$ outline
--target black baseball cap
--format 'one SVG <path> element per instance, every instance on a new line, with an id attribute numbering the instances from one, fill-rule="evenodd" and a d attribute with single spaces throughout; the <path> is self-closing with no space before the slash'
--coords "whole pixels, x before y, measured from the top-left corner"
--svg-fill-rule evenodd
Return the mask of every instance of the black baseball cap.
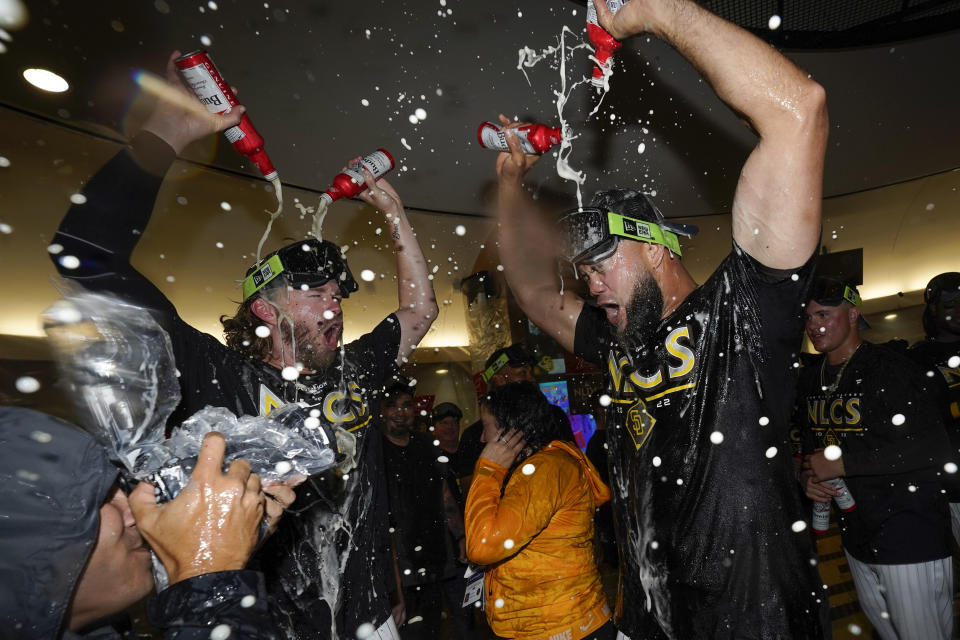
<path id="1" fill-rule="evenodd" d="M 592 264 L 605 259 L 614 253 L 621 238 L 663 245 L 676 255 L 682 255 L 678 235 L 692 237 L 700 231 L 696 226 L 672 222 L 666 219 L 648 195 L 629 189 L 614 189 L 598 192 L 592 199 L 589 206 L 569 210 L 558 220 L 564 245 L 564 257 L 574 264 Z"/>
<path id="2" fill-rule="evenodd" d="M 947 272 L 936 275 L 928 283 L 924 291 L 924 302 L 927 304 L 935 304 L 940 300 L 941 296 L 945 296 L 950 300 L 960 297 L 960 272 Z"/>
<path id="3" fill-rule="evenodd" d="M 278 285 L 283 282 L 292 287 L 317 287 L 334 280 L 338 285 L 343 298 L 347 298 L 349 294 L 357 290 L 358 286 L 339 247 L 331 242 L 311 238 L 290 244 L 266 256 L 257 264 L 248 269 L 243 284 L 243 300 L 245 301 L 266 288 Z"/>
<path id="4" fill-rule="evenodd" d="M 505 366 L 517 367 L 532 366 L 536 363 L 534 357 L 522 343 L 516 343 L 507 347 L 503 347 L 495 351 L 488 357 L 483 374 L 484 381 L 487 382 L 500 370 Z"/>
<path id="5" fill-rule="evenodd" d="M 824 276 L 815 278 L 809 298 L 822 306 L 838 306 L 845 301 L 858 308 L 862 306 L 862 299 L 856 287 L 853 283 L 840 279 Z M 859 329 L 869 329 L 870 325 L 860 313 L 858 323 Z"/>
<path id="6" fill-rule="evenodd" d="M 463 415 L 459 407 L 453 403 L 447 402 L 437 404 L 433 409 L 432 414 L 432 420 L 435 424 L 438 421 L 448 417 L 454 417 L 459 421 Z"/>

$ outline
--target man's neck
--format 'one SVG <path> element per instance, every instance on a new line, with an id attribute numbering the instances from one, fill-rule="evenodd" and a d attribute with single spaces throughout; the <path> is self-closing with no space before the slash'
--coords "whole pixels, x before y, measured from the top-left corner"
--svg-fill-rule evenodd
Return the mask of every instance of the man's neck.
<path id="1" fill-rule="evenodd" d="M 662 319 L 668 317 L 698 286 L 683 264 L 679 263 L 679 257 L 672 259 L 678 261 L 661 279 L 659 283 L 663 298 L 663 310 Z"/>
<path id="2" fill-rule="evenodd" d="M 409 431 L 405 434 L 391 433 L 390 430 L 385 430 L 384 433 L 385 437 L 393 444 L 397 446 L 404 447 L 409 445 L 411 435 Z"/>
<path id="3" fill-rule="evenodd" d="M 455 453 L 458 449 L 458 442 L 445 442 L 439 439 L 439 446 L 444 452 L 449 453 Z"/>
<path id="4" fill-rule="evenodd" d="M 831 365 L 839 365 L 849 360 L 849 359 L 861 344 L 862 340 L 858 336 L 849 339 L 837 348 L 827 353 L 827 362 Z"/>

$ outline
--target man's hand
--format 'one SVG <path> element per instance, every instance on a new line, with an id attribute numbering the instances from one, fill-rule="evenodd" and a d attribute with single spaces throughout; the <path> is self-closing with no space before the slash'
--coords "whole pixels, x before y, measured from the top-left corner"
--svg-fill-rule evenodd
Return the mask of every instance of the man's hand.
<path id="1" fill-rule="evenodd" d="M 834 497 L 839 495 L 839 491 L 830 483 L 821 481 L 811 470 L 805 470 L 800 473 L 799 480 L 806 496 L 813 501 L 822 502 L 828 502 Z"/>
<path id="2" fill-rule="evenodd" d="M 264 518 L 265 496 L 261 490 L 259 476 L 251 474 L 249 462 L 242 460 L 234 460 L 226 473 L 221 472 L 226 443 L 221 433 L 212 432 L 205 436 L 195 468 L 187 485 L 172 502 L 157 505 L 153 485 L 142 481 L 130 495 L 130 503 L 139 530 L 165 567 L 171 584 L 199 575 L 220 571 L 243 569 L 258 540 L 260 521 Z"/>
<path id="3" fill-rule="evenodd" d="M 802 468 L 809 469 L 821 480 L 830 480 L 844 475 L 844 469 L 842 457 L 835 460 L 829 460 L 825 457 L 823 448 L 818 450 L 804 458 L 804 463 Z"/>
<path id="4" fill-rule="evenodd" d="M 469 559 L 466 552 L 466 547 L 465 538 L 460 538 L 458 541 L 458 561 L 462 564 L 466 565 L 469 564 Z"/>
<path id="5" fill-rule="evenodd" d="M 539 155 L 525 154 L 515 134 L 512 130 L 530 123 L 518 122 L 511 122 L 504 114 L 499 114 L 499 119 L 506 132 L 506 141 L 510 149 L 510 152 L 502 152 L 498 154 L 496 165 L 497 176 L 501 183 L 508 182 L 518 184 L 522 183 L 524 176 L 536 162 L 540 159 Z"/>
<path id="6" fill-rule="evenodd" d="M 365 166 L 361 168 L 367 189 L 360 191 L 358 197 L 372 207 L 386 213 L 397 214 L 403 211 L 403 206 L 401 198 L 389 182 L 383 178 L 375 179 L 370 171 Z M 357 157 L 351 163 L 357 162 L 362 159 Z"/>
<path id="7" fill-rule="evenodd" d="M 166 69 L 166 88 L 155 92 L 157 103 L 142 128 L 155 134 L 169 144 L 179 154 L 189 143 L 238 124 L 245 110 L 243 106 L 234 107 L 229 114 L 211 114 L 199 101 L 193 93 L 184 83 L 173 61 L 180 56 L 180 51 L 174 51 L 169 58 Z"/>
<path id="8" fill-rule="evenodd" d="M 631 36 L 649 31 L 648 14 L 651 10 L 649 0 L 632 0 L 625 2 L 615 15 L 608 7 L 605 0 L 592 0 L 596 6 L 598 17 L 598 22 L 601 27 L 617 40 L 623 40 Z"/>

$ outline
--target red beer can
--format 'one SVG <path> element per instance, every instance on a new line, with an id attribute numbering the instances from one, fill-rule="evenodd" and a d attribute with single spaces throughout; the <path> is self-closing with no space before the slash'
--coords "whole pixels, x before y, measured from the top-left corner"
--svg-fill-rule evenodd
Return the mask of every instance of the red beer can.
<path id="1" fill-rule="evenodd" d="M 186 54 L 175 60 L 175 64 L 184 81 L 191 89 L 200 101 L 212 113 L 220 114 L 238 105 L 238 100 L 217 69 L 206 50 L 201 49 Z M 264 148 L 264 141 L 245 112 L 239 124 L 225 130 L 224 135 L 236 150 L 250 158 L 267 180 L 276 180 L 278 174 Z"/>

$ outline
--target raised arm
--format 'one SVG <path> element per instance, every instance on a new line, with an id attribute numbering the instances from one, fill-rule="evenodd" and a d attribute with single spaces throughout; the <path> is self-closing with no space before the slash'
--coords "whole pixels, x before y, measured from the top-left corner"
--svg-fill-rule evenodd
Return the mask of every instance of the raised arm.
<path id="1" fill-rule="evenodd" d="M 130 258 L 149 221 L 163 177 L 179 151 L 190 141 L 235 124 L 241 117 L 242 107 L 227 116 L 217 116 L 209 113 L 186 89 L 177 75 L 173 61 L 180 53 L 174 51 L 168 62 L 166 99 L 158 99 L 141 132 L 134 136 L 130 148 L 121 151 L 105 165 L 88 181 L 83 190 L 84 200 L 70 207 L 52 241 L 63 249 L 51 255 L 61 275 L 94 290 L 105 290 L 156 310 L 169 318 L 176 314 L 172 305 L 157 288 L 131 266 Z"/>
<path id="2" fill-rule="evenodd" d="M 740 115 L 761 138 L 742 169 L 733 204 L 733 236 L 738 245 L 760 262 L 772 268 L 789 269 L 803 265 L 817 247 L 819 239 L 824 155 L 829 127 L 824 89 L 774 48 L 748 32 L 716 16 L 689 0 L 630 0 L 613 16 L 602 0 L 595 0 L 601 26 L 619 40 L 640 33 L 652 33 L 669 43 L 701 73 L 724 102 Z"/>
<path id="3" fill-rule="evenodd" d="M 389 227 L 397 262 L 398 288 L 398 307 L 395 314 L 399 320 L 401 331 L 400 347 L 396 356 L 397 365 L 402 366 L 433 323 L 439 311 L 425 259 L 407 217 L 400 196 L 385 179 L 374 180 L 372 175 L 364 168 L 367 189 L 358 194 L 363 201 L 383 212 Z"/>
<path id="4" fill-rule="evenodd" d="M 507 282 L 521 309 L 534 323 L 558 342 L 563 348 L 572 353 L 577 319 L 583 307 L 583 300 L 564 286 L 562 294 L 557 271 L 560 241 L 554 220 L 548 219 L 532 200 L 523 184 L 524 175 L 538 160 L 538 156 L 524 154 L 516 137 L 508 134 L 507 141 L 511 151 L 500 153 L 496 165 L 498 188 L 495 212 L 499 230 L 499 252 Z M 500 120 L 509 130 L 524 123 L 512 123 L 501 114 Z"/>

